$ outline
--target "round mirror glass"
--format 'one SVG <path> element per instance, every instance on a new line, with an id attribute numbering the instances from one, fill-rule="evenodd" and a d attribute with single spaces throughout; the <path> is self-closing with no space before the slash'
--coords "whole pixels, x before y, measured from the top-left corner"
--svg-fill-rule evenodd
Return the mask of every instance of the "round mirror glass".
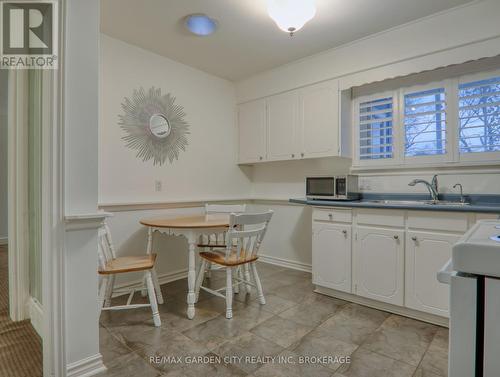
<path id="1" fill-rule="evenodd" d="M 149 126 L 151 133 L 155 136 L 159 138 L 163 138 L 167 137 L 170 133 L 171 132 L 171 128 L 169 123 L 166 117 L 160 114 L 154 114 L 156 115 L 152 115 L 149 122 Z"/>

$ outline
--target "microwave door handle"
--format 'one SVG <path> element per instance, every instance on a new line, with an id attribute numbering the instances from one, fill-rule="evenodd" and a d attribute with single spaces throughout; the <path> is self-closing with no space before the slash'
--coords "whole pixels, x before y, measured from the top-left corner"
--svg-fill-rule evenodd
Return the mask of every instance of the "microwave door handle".
<path id="1" fill-rule="evenodd" d="M 452 276 L 456 275 L 456 271 L 453 271 L 452 266 L 452 259 L 449 259 L 448 261 L 441 269 L 437 274 L 437 278 L 439 282 L 446 284 L 450 284 Z"/>

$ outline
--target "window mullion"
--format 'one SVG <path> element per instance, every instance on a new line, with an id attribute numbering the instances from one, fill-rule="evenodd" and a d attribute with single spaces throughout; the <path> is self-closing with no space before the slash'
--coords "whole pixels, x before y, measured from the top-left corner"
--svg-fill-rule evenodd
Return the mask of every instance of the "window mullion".
<path id="1" fill-rule="evenodd" d="M 445 88 L 447 101 L 446 113 L 447 121 L 447 129 L 448 135 L 447 139 L 448 147 L 446 151 L 448 162 L 459 162 L 459 128 L 458 97 L 458 78 L 452 79 L 446 80 Z"/>
<path id="2" fill-rule="evenodd" d="M 394 127 L 393 132 L 394 136 L 393 140 L 394 146 L 394 158 L 396 164 L 401 165 L 404 163 L 404 154 L 405 143 L 404 120 L 404 109 L 402 98 L 403 95 L 402 90 L 396 90 L 393 92 L 394 102 Z"/>

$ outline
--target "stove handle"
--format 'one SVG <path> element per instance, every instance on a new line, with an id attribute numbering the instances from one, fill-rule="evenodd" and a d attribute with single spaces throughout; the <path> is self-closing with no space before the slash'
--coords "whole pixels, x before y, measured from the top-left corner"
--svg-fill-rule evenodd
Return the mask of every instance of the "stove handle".
<path id="1" fill-rule="evenodd" d="M 452 275 L 453 276 L 457 274 L 456 273 L 452 268 L 452 259 L 449 259 L 448 261 L 437 274 L 437 278 L 439 282 L 446 284 L 450 284 Z"/>

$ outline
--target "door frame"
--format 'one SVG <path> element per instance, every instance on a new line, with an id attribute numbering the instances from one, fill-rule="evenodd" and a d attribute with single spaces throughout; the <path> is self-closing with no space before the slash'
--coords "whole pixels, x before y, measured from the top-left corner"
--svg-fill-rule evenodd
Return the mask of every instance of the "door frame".
<path id="1" fill-rule="evenodd" d="M 29 314 L 26 309 L 29 296 L 28 229 L 28 160 L 27 156 L 28 142 L 28 102 L 27 98 L 28 88 L 28 71 L 22 70 L 10 70 L 8 80 L 8 219 L 8 240 L 9 308 L 9 314 L 12 321 L 20 321 L 28 318 Z"/>
<path id="2" fill-rule="evenodd" d="M 42 111 L 41 128 L 42 159 L 41 198 L 42 205 L 41 216 L 42 303 L 43 311 L 42 327 L 43 359 L 43 376 L 63 376 L 65 372 L 64 309 L 64 200 L 63 196 L 64 180 L 63 159 L 64 155 L 63 110 L 63 85 L 64 79 L 63 59 L 59 59 L 59 70 L 42 70 Z M 16 322 L 30 318 L 29 304 L 29 255 L 28 196 L 28 136 L 27 132 L 28 118 L 28 70 L 10 70 L 8 82 L 9 97 L 8 104 L 8 184 L 9 296 L 10 318 Z M 59 24 L 60 58 L 64 53 L 64 0 L 59 0 Z"/>
<path id="3" fill-rule="evenodd" d="M 44 131 L 42 135 L 42 204 L 42 212 L 41 219 L 42 227 L 41 231 L 42 235 L 41 247 L 42 251 L 42 298 L 44 311 L 43 322 L 43 376 L 66 376 L 65 317 L 64 299 L 65 295 L 65 258 L 64 254 L 65 246 L 64 186 L 64 82 L 65 68 L 66 0 L 58 0 L 58 17 L 59 59 L 57 70 L 44 71 L 42 88 L 43 98 L 50 99 L 42 102 L 42 122 Z"/>

